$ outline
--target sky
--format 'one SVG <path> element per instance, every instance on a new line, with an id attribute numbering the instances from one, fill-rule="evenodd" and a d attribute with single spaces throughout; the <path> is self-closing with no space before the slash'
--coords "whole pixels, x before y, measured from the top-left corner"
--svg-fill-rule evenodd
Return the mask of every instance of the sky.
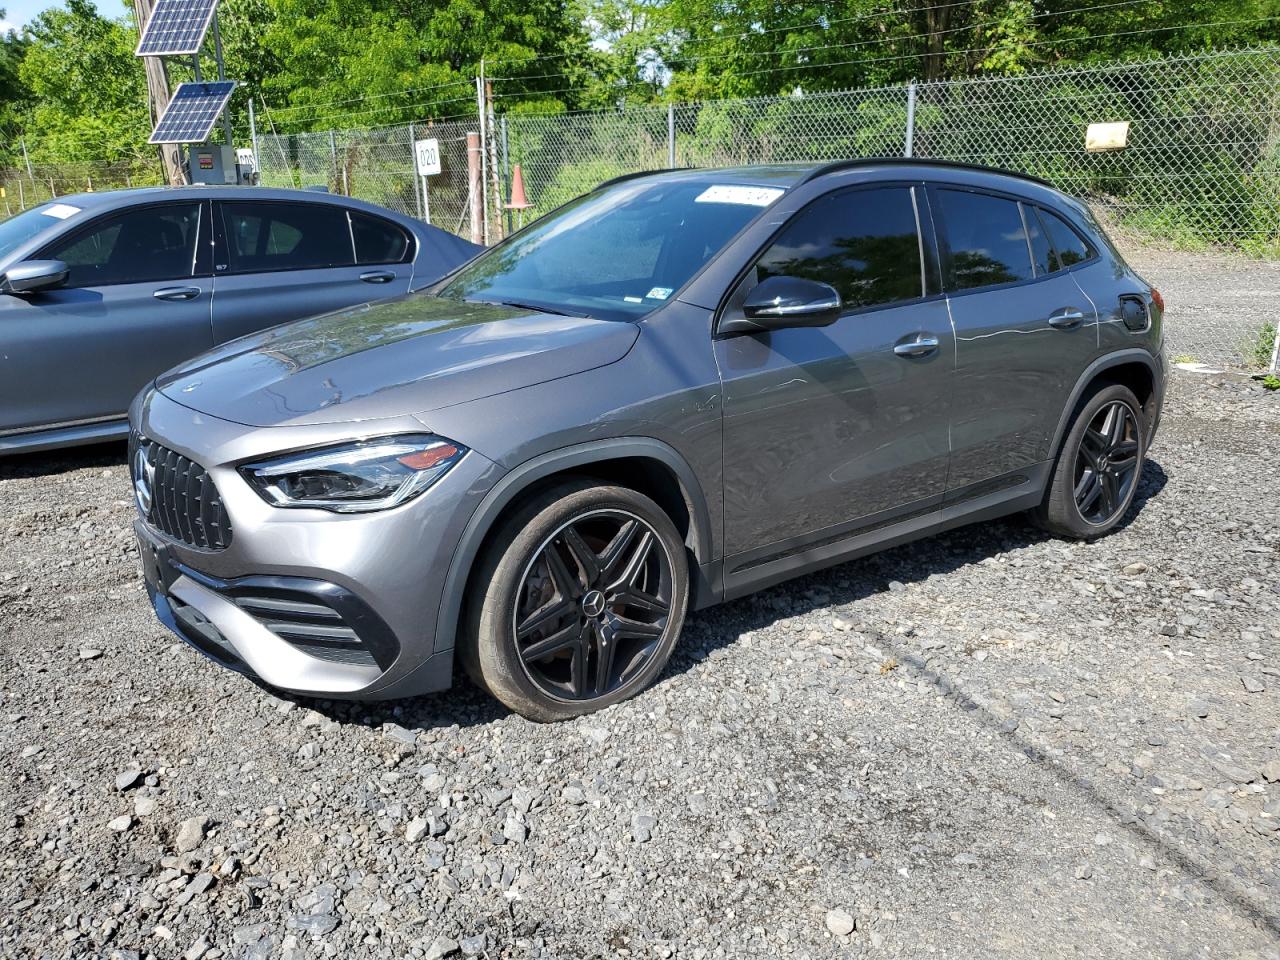
<path id="1" fill-rule="evenodd" d="M 44 9 L 57 5 L 49 0 L 0 0 L 0 9 L 5 10 L 5 16 L 0 19 L 0 32 L 10 29 L 15 29 L 28 22 Z M 123 0 L 95 0 L 95 4 L 104 15 L 114 18 L 123 15 L 126 8 Z"/>

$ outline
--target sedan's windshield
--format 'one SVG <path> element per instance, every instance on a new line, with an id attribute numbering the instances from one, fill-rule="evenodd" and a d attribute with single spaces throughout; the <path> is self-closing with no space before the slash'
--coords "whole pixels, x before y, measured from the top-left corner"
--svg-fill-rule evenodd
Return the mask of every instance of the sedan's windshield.
<path id="1" fill-rule="evenodd" d="M 8 256 L 11 252 L 43 230 L 59 222 L 60 217 L 51 215 L 47 211 L 55 207 L 55 204 L 43 204 L 0 222 L 0 261 Z"/>
<path id="2" fill-rule="evenodd" d="M 681 180 L 645 179 L 623 182 L 575 200 L 460 271 L 439 294 L 452 299 L 512 304 L 555 312 L 619 320 L 635 319 L 659 307 L 680 288 L 750 220 L 782 193 L 780 188 Z"/>

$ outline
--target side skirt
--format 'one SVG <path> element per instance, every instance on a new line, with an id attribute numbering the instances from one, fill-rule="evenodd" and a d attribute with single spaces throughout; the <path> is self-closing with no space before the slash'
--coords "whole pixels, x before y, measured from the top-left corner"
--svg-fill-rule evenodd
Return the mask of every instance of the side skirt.
<path id="1" fill-rule="evenodd" d="M 732 600 L 793 578 L 961 526 L 998 518 L 1035 507 L 1040 504 L 1054 461 L 1043 461 L 1021 471 L 947 494 L 942 503 L 926 510 L 869 530 L 862 524 L 837 539 L 829 535 L 816 540 L 811 536 L 782 553 L 775 552 L 766 560 L 744 565 L 731 557 L 724 561 L 722 601 Z"/>
<path id="2" fill-rule="evenodd" d="M 0 455 L 34 452 L 128 438 L 128 420 L 123 418 L 112 418 L 105 420 L 87 422 L 51 428 L 31 428 L 0 435 Z"/>

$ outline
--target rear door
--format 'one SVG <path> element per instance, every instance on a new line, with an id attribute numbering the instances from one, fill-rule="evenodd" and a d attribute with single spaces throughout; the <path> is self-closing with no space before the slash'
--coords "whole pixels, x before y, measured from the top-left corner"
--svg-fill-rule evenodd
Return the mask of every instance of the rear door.
<path id="1" fill-rule="evenodd" d="M 949 500 L 986 489 L 986 482 L 1015 476 L 1048 457 L 1051 439 L 1072 388 L 1097 349 L 1097 317 L 1092 304 L 1067 271 L 1058 264 L 1035 207 L 1015 197 L 957 186 L 939 185 L 930 192 L 944 262 L 949 305 L 956 335 L 956 376 L 951 418 L 951 462 L 947 487 Z"/>
<path id="2" fill-rule="evenodd" d="M 210 207 L 206 200 L 143 205 L 100 217 L 52 241 L 36 256 L 66 261 L 71 273 L 63 287 L 22 296 L 0 295 L 0 354 L 5 361 L 0 383 L 0 431 L 76 424 L 122 417 L 135 394 L 158 374 L 212 346 L 210 271 L 207 236 Z"/>
<path id="3" fill-rule="evenodd" d="M 407 292 L 411 281 L 414 240 L 403 228 L 386 219 L 331 203 L 247 199 L 217 201 L 213 326 L 215 341 L 220 342 L 285 322 Z"/>

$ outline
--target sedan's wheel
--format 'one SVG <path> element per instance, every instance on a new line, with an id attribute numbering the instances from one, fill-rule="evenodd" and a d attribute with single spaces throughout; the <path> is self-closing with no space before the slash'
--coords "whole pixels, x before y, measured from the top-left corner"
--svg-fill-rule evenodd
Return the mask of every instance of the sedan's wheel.
<path id="1" fill-rule="evenodd" d="M 1145 428 L 1139 403 L 1130 390 L 1120 385 L 1111 385 L 1098 390 L 1080 407 L 1061 451 L 1043 504 L 1035 514 L 1039 522 L 1054 533 L 1079 539 L 1091 539 L 1110 531 L 1125 514 L 1132 502 L 1137 488 L 1145 455 Z"/>
<path id="2" fill-rule="evenodd" d="M 496 536 L 474 586 L 485 591 L 473 609 L 472 626 L 463 649 L 464 661 L 474 678 L 507 705 L 532 719 L 553 720 L 590 712 L 634 694 L 650 682 L 666 663 L 683 622 L 689 584 L 683 542 L 671 521 L 649 498 L 625 488 L 600 486 L 581 482 L 548 491 L 521 509 Z"/>

